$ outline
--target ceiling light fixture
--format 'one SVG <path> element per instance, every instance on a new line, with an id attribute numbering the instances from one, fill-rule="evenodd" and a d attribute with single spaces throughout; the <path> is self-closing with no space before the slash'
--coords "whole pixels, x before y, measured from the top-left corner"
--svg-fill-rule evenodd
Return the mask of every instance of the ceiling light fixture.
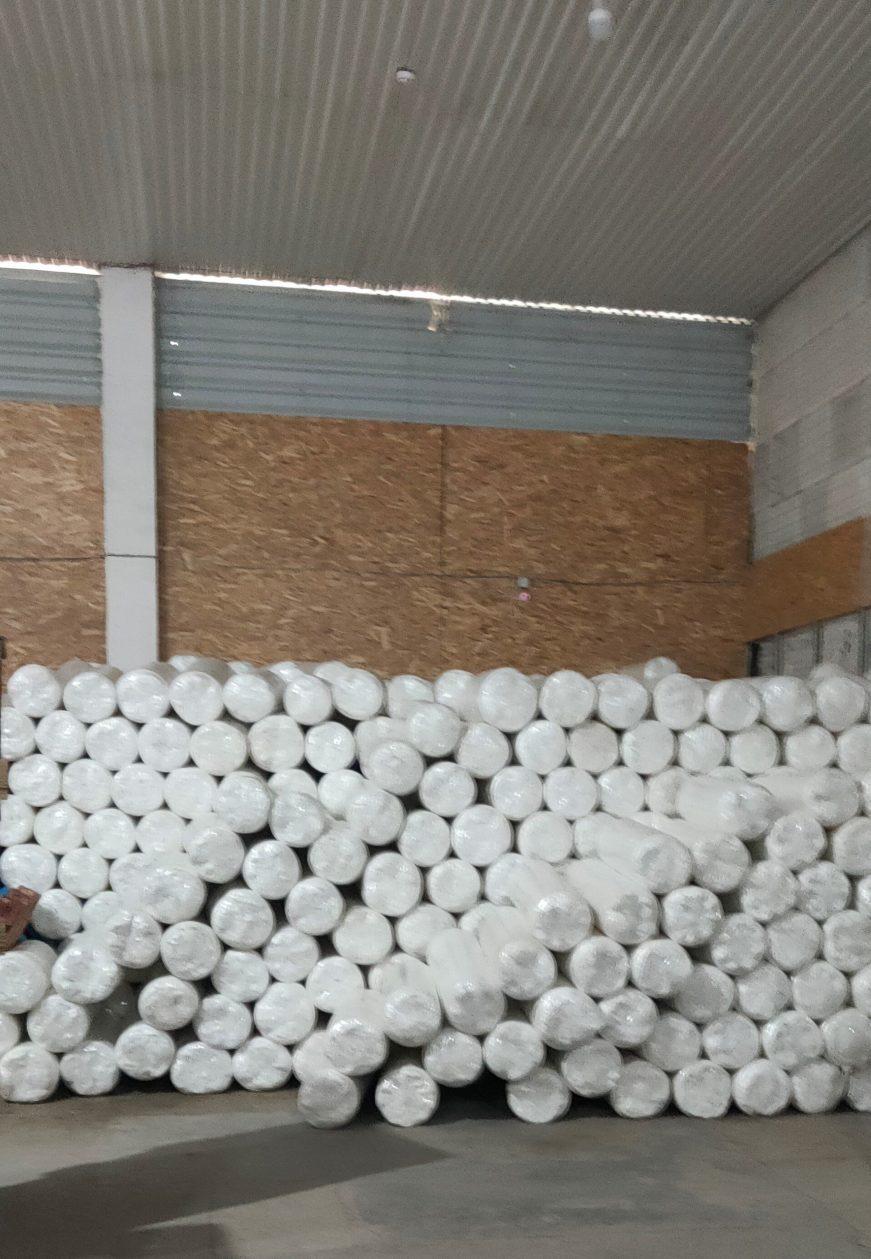
<path id="1" fill-rule="evenodd" d="M 610 38 L 614 30 L 614 18 L 612 12 L 604 5 L 594 4 L 588 14 L 587 23 L 590 36 L 594 42 L 601 42 Z"/>
<path id="2" fill-rule="evenodd" d="M 415 82 L 417 78 L 416 72 L 412 69 L 408 67 L 398 67 L 395 73 L 395 77 L 397 82 L 402 85 L 407 85 Z"/>

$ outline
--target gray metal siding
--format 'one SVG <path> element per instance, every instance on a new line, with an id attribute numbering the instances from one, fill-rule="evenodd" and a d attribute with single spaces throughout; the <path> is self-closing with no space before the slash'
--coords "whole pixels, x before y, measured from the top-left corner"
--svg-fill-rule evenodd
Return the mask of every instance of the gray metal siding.
<path id="1" fill-rule="evenodd" d="M 389 420 L 742 440 L 749 438 L 750 329 L 740 327 L 453 305 L 447 332 L 428 332 L 429 306 L 423 302 L 398 299 L 341 296 L 163 280 L 158 285 L 160 406 L 190 409 Z"/>
<path id="2" fill-rule="evenodd" d="M 0 272 L 0 399 L 62 403 L 99 404 L 101 396 L 101 357 L 98 286 L 96 277 L 59 274 Z"/>

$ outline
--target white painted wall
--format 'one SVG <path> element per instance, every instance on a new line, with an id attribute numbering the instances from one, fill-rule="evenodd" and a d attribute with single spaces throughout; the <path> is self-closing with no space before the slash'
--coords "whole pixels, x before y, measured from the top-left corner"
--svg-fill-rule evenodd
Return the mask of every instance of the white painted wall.
<path id="1" fill-rule="evenodd" d="M 871 226 L 829 258 L 760 320 L 756 344 L 752 412 L 758 444 L 753 478 L 754 552 L 759 558 L 855 518 L 871 514 Z"/>

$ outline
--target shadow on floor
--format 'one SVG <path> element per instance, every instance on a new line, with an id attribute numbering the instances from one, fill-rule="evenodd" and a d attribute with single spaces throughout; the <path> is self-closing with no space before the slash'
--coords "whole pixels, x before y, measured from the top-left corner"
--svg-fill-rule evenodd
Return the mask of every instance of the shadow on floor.
<path id="1" fill-rule="evenodd" d="M 28 1182 L 0 1188 L 3 1254 L 38 1259 L 123 1259 L 162 1255 L 237 1259 L 237 1254 L 221 1227 L 207 1224 L 155 1230 L 149 1226 L 296 1193 L 385 1171 L 429 1163 L 448 1156 L 417 1143 L 408 1142 L 383 1127 L 365 1126 L 351 1143 L 342 1131 L 320 1131 L 298 1124 L 166 1146 L 104 1163 L 69 1167 Z"/>

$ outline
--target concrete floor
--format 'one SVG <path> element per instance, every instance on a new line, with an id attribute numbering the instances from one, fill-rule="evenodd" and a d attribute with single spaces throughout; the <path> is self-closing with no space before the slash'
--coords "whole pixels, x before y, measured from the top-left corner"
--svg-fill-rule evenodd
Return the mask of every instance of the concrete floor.
<path id="1" fill-rule="evenodd" d="M 370 1114 L 345 1131 L 311 1131 L 296 1116 L 293 1091 L 264 1096 L 240 1092 L 198 1099 L 156 1090 L 95 1099 L 65 1098 L 42 1106 L 3 1106 L 0 1175 L 0 1240 L 4 1254 L 32 1259 L 94 1259 L 132 1256 L 228 1259 L 274 1259 L 407 1256 L 562 1259 L 566 1257 L 734 1259 L 736 1253 L 767 1259 L 848 1259 L 871 1254 L 871 1118 L 851 1113 L 758 1120 L 738 1116 L 707 1123 L 670 1115 L 646 1122 L 623 1121 L 592 1105 L 564 1122 L 543 1129 L 507 1119 L 499 1095 L 448 1095 L 434 1124 L 408 1131 L 387 1127 Z"/>

